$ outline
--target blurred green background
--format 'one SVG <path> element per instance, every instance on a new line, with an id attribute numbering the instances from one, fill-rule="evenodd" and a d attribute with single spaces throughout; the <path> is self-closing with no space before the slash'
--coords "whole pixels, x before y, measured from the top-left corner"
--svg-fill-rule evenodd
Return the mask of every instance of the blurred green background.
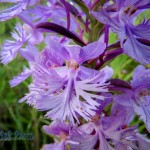
<path id="1" fill-rule="evenodd" d="M 0 140 L 0 146 L 0 150 L 30 150 L 34 148 L 34 150 L 39 150 L 45 142 L 46 143 L 50 143 L 52 139 L 48 137 L 42 130 L 42 125 L 48 124 L 49 120 L 43 119 L 44 113 L 37 112 L 34 108 L 33 108 L 24 103 L 19 104 L 18 101 L 21 98 L 28 92 L 28 88 L 27 86 L 30 82 L 31 79 L 29 79 L 20 85 L 16 87 L 12 88 L 9 85 L 9 80 L 11 80 L 13 76 L 15 76 L 23 70 L 23 65 L 27 65 L 27 64 L 21 57 L 17 57 L 16 59 L 7 65 L 0 64 L 0 117 L 0 135 L 2 130 L 6 133 L 10 130 L 11 132 L 15 134 L 15 131 L 19 130 L 22 133 L 28 133 L 28 132 L 33 134 L 33 141 L 21 140 L 4 141 Z M 5 22 L 1 22 L 0 25 L 0 47 L 1 47 L 4 40 L 9 39 L 11 35 L 10 32 L 14 30 L 13 29 L 18 20 L 16 19 L 12 19 L 10 20 Z M 0 139 L 1 139 L 2 135 L 1 134 Z M 15 136 L 14 134 L 13 137 Z"/>
<path id="2" fill-rule="evenodd" d="M 29 84 L 31 79 L 29 79 L 18 86 L 14 88 L 10 87 L 8 82 L 15 76 L 22 71 L 23 67 L 23 65 L 27 65 L 25 61 L 20 57 L 17 57 L 16 59 L 7 65 L 0 64 L 0 131 L 2 130 L 6 131 L 10 130 L 14 133 L 17 129 L 23 133 L 28 132 L 33 133 L 33 140 L 31 141 L 22 140 L 0 141 L 0 150 L 30 150 L 34 148 L 34 150 L 39 150 L 45 142 L 46 143 L 50 143 L 52 139 L 42 131 L 42 125 L 48 124 L 50 120 L 43 119 L 44 113 L 39 112 L 34 109 L 26 104 L 24 103 L 18 104 L 18 100 L 24 96 L 28 91 L 27 85 Z M 114 78 L 125 79 L 123 80 L 129 81 L 131 78 L 133 70 L 138 64 L 138 63 L 134 61 L 125 55 L 120 55 L 120 56 L 116 58 L 112 61 L 110 65 L 114 70 Z M 10 37 L 10 33 L 13 29 L 18 20 L 16 19 L 11 19 L 10 21 L 2 22 L 0 24 L 0 48 L 5 39 L 9 39 Z M 132 124 L 138 124 L 140 132 L 145 133 L 147 133 L 145 127 L 141 121 L 137 121 L 139 120 L 136 116 Z M 143 19 L 145 14 L 146 14 L 148 18 L 150 15 L 150 11 L 146 11 L 148 12 L 141 14 L 136 21 L 136 23 L 139 23 L 141 19 Z M 116 38 L 116 34 L 111 34 L 110 43 L 114 42 Z"/>

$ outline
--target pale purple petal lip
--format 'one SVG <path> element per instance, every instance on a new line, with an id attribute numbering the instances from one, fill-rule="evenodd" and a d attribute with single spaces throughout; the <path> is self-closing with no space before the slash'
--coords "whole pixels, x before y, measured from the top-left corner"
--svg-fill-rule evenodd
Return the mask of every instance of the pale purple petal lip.
<path id="1" fill-rule="evenodd" d="M 96 105 L 98 107 L 99 105 L 100 104 L 93 100 L 93 98 L 101 99 L 104 100 L 103 96 L 99 95 L 91 94 L 85 91 L 105 92 L 108 92 L 107 87 L 108 84 L 104 84 L 106 80 L 111 77 L 112 73 L 112 69 L 108 67 L 107 67 L 101 71 L 98 71 L 96 76 L 80 81 L 75 81 L 74 76 L 75 78 L 76 74 L 72 69 L 72 72 L 68 71 L 70 72 L 68 76 L 68 83 L 67 83 L 65 88 L 62 92 L 57 95 L 51 95 L 43 97 L 37 100 L 35 107 L 40 110 L 43 111 L 48 110 L 48 112 L 45 116 L 49 117 L 54 120 L 58 119 L 61 121 L 65 121 L 66 117 L 74 124 L 74 118 L 76 119 L 79 124 L 79 122 L 76 114 L 80 114 L 84 119 L 89 120 L 91 115 L 94 115 L 94 111 L 92 111 L 92 109 L 96 109 Z M 80 95 L 84 98 L 86 102 L 85 104 L 78 99 Z M 76 93 L 76 97 L 74 94 L 73 85 L 75 86 Z M 107 71 L 110 73 L 109 76 L 105 75 Z"/>

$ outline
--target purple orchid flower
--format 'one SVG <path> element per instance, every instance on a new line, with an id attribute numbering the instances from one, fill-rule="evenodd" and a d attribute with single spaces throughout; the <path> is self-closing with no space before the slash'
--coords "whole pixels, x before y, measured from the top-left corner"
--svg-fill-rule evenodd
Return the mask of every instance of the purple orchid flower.
<path id="1" fill-rule="evenodd" d="M 111 77 L 113 72 L 111 68 L 107 67 L 103 68 L 102 70 L 98 71 L 81 66 L 84 62 L 88 60 L 96 57 L 100 55 L 105 49 L 105 44 L 98 41 L 83 47 L 72 45 L 67 46 L 63 46 L 59 43 L 51 39 L 49 42 L 49 52 L 45 51 L 49 56 L 45 56 L 51 61 L 50 65 L 46 67 L 42 65 L 37 65 L 33 74 L 33 83 L 29 86 L 30 93 L 21 100 L 21 102 L 27 99 L 27 103 L 32 104 L 38 109 L 42 111 L 48 110 L 46 116 L 54 120 L 59 120 L 63 121 L 68 120 L 74 125 L 74 119 L 79 123 L 78 116 L 82 116 L 84 119 L 89 120 L 91 115 L 94 115 L 95 113 L 93 110 L 98 108 L 99 104 L 95 99 L 99 99 L 103 100 L 105 96 L 98 94 L 90 93 L 89 91 L 100 93 L 98 92 L 108 92 L 108 87 L 109 83 L 105 83 L 107 79 Z M 65 62 L 66 66 L 60 66 Z"/>
<path id="2" fill-rule="evenodd" d="M 55 150 L 66 150 L 67 148 L 67 146 L 69 142 L 69 132 L 71 128 L 72 127 L 68 124 L 63 123 L 59 122 L 52 122 L 50 126 L 43 126 L 44 131 L 48 134 L 53 135 L 60 139 L 60 141 L 56 140 L 54 144 L 48 144 L 44 145 L 42 149 L 45 150 L 50 150 L 48 149 Z"/>
<path id="3" fill-rule="evenodd" d="M 123 113 L 116 116 L 102 117 L 101 116 L 100 120 L 98 115 L 93 116 L 92 120 L 93 121 L 86 124 L 82 125 L 75 129 L 72 129 L 72 131 L 70 131 L 70 140 L 75 142 L 73 143 L 75 144 L 71 144 L 71 149 L 76 150 L 90 150 L 94 149 L 105 150 L 112 150 L 129 149 L 133 150 L 134 149 L 143 148 L 143 150 L 150 145 L 150 140 L 148 140 L 144 137 L 138 134 L 137 133 L 135 129 L 137 128 L 135 127 L 130 127 L 124 123 L 125 119 Z"/>
<path id="4" fill-rule="evenodd" d="M 30 75 L 32 82 L 29 86 L 29 92 L 18 102 L 25 102 L 40 111 L 46 111 L 46 117 L 50 118 L 53 122 L 48 126 L 43 126 L 43 130 L 48 134 L 56 137 L 54 144 L 47 144 L 43 146 L 42 150 L 68 150 L 100 150 L 147 150 L 150 146 L 150 140 L 144 136 L 139 134 L 137 126 L 129 126 L 136 113 L 145 124 L 148 131 L 150 132 L 150 69 L 146 69 L 142 66 L 138 66 L 133 73 L 133 78 L 130 83 L 117 79 L 111 79 L 113 72 L 112 68 L 107 66 L 100 68 L 109 60 L 115 57 L 123 52 L 140 62 L 144 64 L 150 63 L 150 19 L 145 20 L 136 26 L 134 22 L 136 18 L 142 11 L 142 9 L 148 9 L 150 6 L 150 0 L 120 0 L 102 1 L 102 5 L 97 12 L 93 11 L 91 13 L 102 25 L 92 18 L 88 11 L 97 9 L 101 1 L 99 0 L 82 0 L 79 7 L 77 1 L 57 0 L 48 0 L 44 2 L 39 0 L 0 0 L 0 4 L 11 3 L 11 7 L 0 11 L 0 21 L 4 21 L 16 17 L 20 18 L 24 23 L 18 23 L 12 33 L 12 40 L 6 40 L 0 53 L 0 59 L 3 64 L 8 64 L 19 54 L 28 61 L 28 67 L 24 67 L 23 71 L 9 82 L 12 87 L 16 86 L 26 80 Z M 113 32 L 117 33 L 120 41 L 108 46 L 109 31 L 110 27 Z M 90 38 L 92 34 L 101 29 L 99 40 L 92 43 L 87 42 L 88 38 L 93 41 L 94 37 Z M 39 48 L 40 44 L 44 44 L 44 49 Z M 119 95 L 116 91 L 122 92 Z M 70 45 L 77 43 L 80 45 Z M 61 36 L 56 35 L 61 34 Z"/>
<path id="5" fill-rule="evenodd" d="M 149 92 L 150 85 L 150 81 L 149 83 L 150 78 L 149 73 L 150 75 L 150 71 L 149 69 L 145 69 L 143 66 L 138 66 L 135 70 L 133 74 L 133 79 L 131 82 L 132 90 L 128 90 L 124 93 L 120 95 L 116 96 L 115 101 L 121 105 L 122 105 L 131 109 L 142 119 L 145 124 L 148 131 L 150 132 L 150 97 L 150 90 Z"/>
<path id="6" fill-rule="evenodd" d="M 140 11 L 139 12 L 139 7 L 149 5 L 149 1 L 145 0 L 141 2 L 141 1 L 138 0 L 134 1 L 124 0 L 126 1 L 121 0 L 121 1 L 116 0 L 115 3 L 111 4 L 104 5 L 104 7 L 100 10 L 96 12 L 91 12 L 94 17 L 99 21 L 111 27 L 112 31 L 117 33 L 121 42 L 121 45 L 123 49 L 124 53 L 135 59 L 137 61 L 143 64 L 149 64 L 150 62 L 150 48 L 147 39 L 149 39 L 150 33 L 150 20 L 145 20 L 138 25 L 134 26 L 134 19 Z"/>
<path id="7" fill-rule="evenodd" d="M 18 75 L 13 77 L 13 79 L 9 81 L 11 87 L 14 87 L 21 83 L 25 80 L 30 76 L 31 76 L 35 69 L 35 66 L 38 64 L 48 69 L 53 66 L 61 66 L 63 65 L 63 61 L 60 61 L 60 60 L 59 56 L 58 56 L 52 52 L 47 49 L 49 48 L 45 48 L 42 52 L 38 52 L 40 51 L 34 46 L 32 45 L 28 45 L 24 48 L 21 48 L 19 51 L 22 57 L 26 59 L 28 61 L 29 67 L 24 66 L 24 70 Z M 54 39 L 60 42 L 62 38 L 60 37 L 53 36 L 53 40 Z M 65 39 L 62 44 L 66 45 L 67 44 L 68 44 L 70 40 Z M 49 42 L 48 41 L 47 39 L 51 38 L 49 37 L 48 36 L 45 40 L 45 43 Z M 30 42 L 30 39 L 29 40 Z"/>
<path id="8" fill-rule="evenodd" d="M 63 123 L 59 122 L 52 122 L 50 126 L 43 126 L 44 132 L 49 135 L 53 135 L 57 137 L 58 138 L 60 139 L 58 140 L 59 139 L 55 140 L 56 141 L 52 144 L 45 144 L 43 145 L 41 150 L 66 150 L 67 148 L 67 143 L 68 145 L 67 141 L 69 133 L 69 129 L 67 125 Z"/>
<path id="9" fill-rule="evenodd" d="M 146 150 L 146 149 L 150 144 L 150 140 L 149 140 L 145 137 L 137 133 L 136 128 L 137 127 L 130 127 L 125 123 L 124 112 L 115 116 L 103 117 L 100 118 L 100 120 L 98 115 L 93 116 L 92 118 L 92 122 L 82 125 L 77 128 L 70 131 L 70 140 L 74 141 L 74 144 L 71 143 L 71 149 L 76 150 L 85 150 L 83 149 L 90 150 L 92 149 L 109 150 L 132 149 L 130 150 L 141 148 L 141 150 Z"/>
<path id="10" fill-rule="evenodd" d="M 146 150 L 146 148 L 150 146 L 150 140 L 149 140 L 144 136 L 137 133 L 135 125 L 133 128 L 127 125 L 126 126 L 124 111 L 121 111 L 121 113 L 113 116 L 99 118 L 98 114 L 92 117 L 92 122 L 87 123 L 79 126 L 71 127 L 71 125 L 60 122 L 52 122 L 50 126 L 43 126 L 44 131 L 49 135 L 53 135 L 57 137 L 57 139 L 54 144 L 47 144 L 43 146 L 43 150 L 48 150 L 49 148 L 53 150 L 58 149 L 63 150 L 67 150 L 67 147 L 70 147 L 70 150 L 90 150 L 94 149 L 107 150 L 113 150 L 128 149 L 133 150 L 135 149 Z"/>

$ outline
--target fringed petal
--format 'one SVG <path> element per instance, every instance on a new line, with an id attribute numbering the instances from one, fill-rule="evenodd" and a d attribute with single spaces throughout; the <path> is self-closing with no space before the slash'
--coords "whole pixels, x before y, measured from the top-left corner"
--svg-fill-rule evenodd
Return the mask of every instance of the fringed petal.
<path id="1" fill-rule="evenodd" d="M 25 32 L 26 31 L 23 31 L 22 25 L 19 23 L 18 23 L 15 28 L 15 29 L 12 33 L 13 40 L 6 40 L 3 46 L 2 45 L 2 49 L 0 53 L 0 57 L 1 61 L 3 64 L 7 64 L 15 58 L 18 52 L 22 46 L 24 42 L 28 39 L 28 37 Z"/>
<path id="2" fill-rule="evenodd" d="M 17 76 L 16 76 L 11 80 L 9 82 L 11 86 L 11 87 L 15 87 L 16 86 L 25 80 L 31 75 L 32 71 L 29 69 L 25 67 L 24 68 L 23 72 L 22 72 Z"/>

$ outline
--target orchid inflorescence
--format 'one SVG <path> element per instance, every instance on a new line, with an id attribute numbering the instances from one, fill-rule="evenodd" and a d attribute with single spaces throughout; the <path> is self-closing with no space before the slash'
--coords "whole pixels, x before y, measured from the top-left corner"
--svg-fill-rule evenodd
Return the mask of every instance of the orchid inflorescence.
<path id="1" fill-rule="evenodd" d="M 18 102 L 25 102 L 40 111 L 47 111 L 45 117 L 50 118 L 51 122 L 49 126 L 45 125 L 43 127 L 44 131 L 48 134 L 54 135 L 56 138 L 54 143 L 46 144 L 41 148 L 45 150 L 140 150 L 148 150 L 150 146 L 150 141 L 147 136 L 139 133 L 137 126 L 130 124 L 136 114 L 144 123 L 148 132 L 150 132 L 150 69 L 146 69 L 143 65 L 150 64 L 150 19 L 144 18 L 139 24 L 135 24 L 137 16 L 146 10 L 150 8 L 150 0 L 44 0 L 0 0 L 1 4 L 12 3 L 11 7 L 0 11 L 0 22 L 5 21 L 17 17 L 21 20 L 14 28 L 11 40 L 6 40 L 2 46 L 0 53 L 1 63 L 7 64 L 13 60 L 19 54 L 28 62 L 29 67 L 25 66 L 23 72 L 13 78 L 10 82 L 11 87 L 16 86 L 31 76 L 33 82 L 28 86 L 29 92 Z M 112 79 L 113 69 L 107 65 L 118 56 L 123 53 L 134 59 L 134 60 L 142 64 L 135 68 L 131 82 L 127 82 L 120 79 Z M 117 36 L 116 43 L 109 44 L 110 33 L 115 33 Z M 44 45 L 43 49 L 39 50 L 40 43 Z"/>

